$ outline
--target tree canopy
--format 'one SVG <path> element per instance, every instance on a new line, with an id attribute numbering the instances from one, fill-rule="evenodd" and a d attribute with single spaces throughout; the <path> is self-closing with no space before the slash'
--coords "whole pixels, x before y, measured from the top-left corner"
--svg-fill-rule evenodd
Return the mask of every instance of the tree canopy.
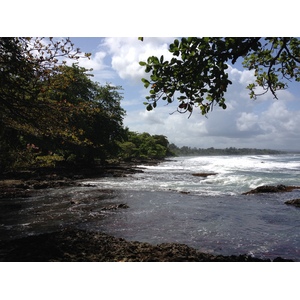
<path id="1" fill-rule="evenodd" d="M 107 84 L 102 85 L 91 80 L 87 69 L 80 67 L 75 62 L 69 67 L 67 60 L 76 61 L 84 57 L 88 58 L 89 54 L 82 55 L 79 49 L 75 48 L 69 39 L 17 38 L 0 38 L 0 158 L 0 170 L 12 167 L 22 161 L 26 161 L 32 164 L 36 163 L 35 158 L 42 155 L 50 154 L 61 159 L 92 161 L 96 158 L 104 159 L 118 152 L 117 141 L 122 140 L 125 131 L 123 127 L 123 119 L 125 112 L 120 105 L 122 97 L 120 93 L 121 87 Z"/>
<path id="2" fill-rule="evenodd" d="M 125 160 L 140 159 L 161 159 L 167 156 L 172 156 L 175 154 L 169 150 L 169 142 L 165 136 L 161 135 L 151 135 L 147 132 L 141 133 L 133 132 L 128 130 L 126 136 L 126 137 L 122 143 L 120 143 L 120 147 L 122 151 L 122 155 Z"/>
<path id="3" fill-rule="evenodd" d="M 107 160 L 119 158 L 128 160 L 137 159 L 162 158 L 169 154 L 168 147 L 169 143 L 165 136 L 152 136 L 147 133 L 140 134 L 131 132 L 122 126 L 125 110 L 121 107 L 122 93 L 122 87 L 109 84 L 102 85 L 92 80 L 90 70 L 79 66 L 78 59 L 89 58 L 90 54 L 81 54 L 80 50 L 74 46 L 70 39 L 38 38 L 0 38 L 0 173 L 20 168 L 56 166 L 58 164 L 77 166 L 95 165 L 96 161 L 104 164 Z"/>
<path id="4" fill-rule="evenodd" d="M 284 37 L 269 37 L 265 38 L 255 37 L 205 37 L 201 38 L 195 37 L 184 38 L 180 40 L 176 39 L 169 47 L 169 51 L 173 56 L 170 62 L 162 57 L 151 56 L 146 60 L 139 63 L 145 68 L 145 72 L 150 74 L 150 79 L 142 78 L 145 88 L 150 88 L 145 104 L 148 111 L 157 106 L 157 102 L 161 100 L 171 103 L 178 99 L 177 112 L 192 114 L 195 108 L 199 108 L 204 116 L 211 110 L 215 104 L 226 110 L 226 101 L 225 94 L 231 82 L 227 72 L 228 64 L 234 65 L 239 59 L 243 60 L 242 64 L 246 68 L 254 71 L 255 81 L 247 86 L 251 98 L 255 98 L 270 91 L 277 100 L 277 90 L 287 89 L 290 80 L 300 81 L 300 40 L 296 38 Z"/>

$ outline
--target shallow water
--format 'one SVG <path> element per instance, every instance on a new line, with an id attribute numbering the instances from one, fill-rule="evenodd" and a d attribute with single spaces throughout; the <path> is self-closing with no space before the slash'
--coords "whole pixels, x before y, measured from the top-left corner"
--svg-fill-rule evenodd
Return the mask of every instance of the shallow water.
<path id="1" fill-rule="evenodd" d="M 282 198 L 275 195 L 266 197 L 253 196 L 222 196 L 216 197 L 192 195 L 184 195 L 172 192 L 125 191 L 119 195 L 120 199 L 125 199 L 130 208 L 126 210 L 118 212 L 117 216 L 112 216 L 100 221 L 94 220 L 90 223 L 83 224 L 79 227 L 87 229 L 92 228 L 129 240 L 134 240 L 156 244 L 168 242 L 183 243 L 203 251 L 215 254 L 231 255 L 247 254 L 262 258 L 273 258 L 280 256 L 296 260 L 300 260 L 300 210 L 294 207 L 286 206 Z"/>
<path id="2" fill-rule="evenodd" d="M 300 189 L 287 193 L 252 195 L 240 195 L 244 192 L 263 184 L 273 184 L 299 185 L 300 158 L 297 154 L 287 156 L 257 156 L 176 158 L 156 166 L 149 167 L 143 166 L 145 172 L 122 178 L 104 178 L 82 181 L 87 186 L 52 189 L 41 191 L 34 197 L 21 199 L 4 199 L 0 201 L 0 235 L 4 240 L 29 235 L 52 231 L 69 226 L 94 231 L 101 231 L 122 238 L 155 244 L 167 242 L 183 243 L 203 251 L 215 254 L 231 255 L 246 254 L 261 258 L 275 258 L 279 256 L 300 262 L 300 209 L 283 203 L 287 200 L 300 198 Z M 126 203 L 130 208 L 104 211 L 102 209 L 105 205 Z M 200 172 L 215 172 L 219 174 L 203 178 L 191 175 Z"/>

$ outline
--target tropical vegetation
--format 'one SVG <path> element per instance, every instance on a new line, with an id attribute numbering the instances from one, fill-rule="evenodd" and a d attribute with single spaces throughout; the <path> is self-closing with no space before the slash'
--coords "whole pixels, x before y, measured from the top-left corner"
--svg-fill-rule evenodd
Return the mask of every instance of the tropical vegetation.
<path id="1" fill-rule="evenodd" d="M 166 137 L 157 135 L 152 136 L 147 133 L 136 133 L 123 126 L 123 119 L 126 113 L 121 106 L 122 94 L 122 87 L 109 84 L 102 85 L 92 80 L 89 70 L 78 65 L 78 59 L 89 59 L 90 54 L 82 55 L 79 49 L 75 48 L 70 39 L 38 38 L 0 38 L 0 172 L 14 169 L 34 167 L 45 167 L 61 165 L 78 166 L 91 166 L 104 163 L 115 158 L 128 160 L 135 159 L 163 158 L 169 154 L 168 147 L 169 143 Z"/>
<path id="2" fill-rule="evenodd" d="M 204 116 L 216 105 L 226 109 L 226 101 L 225 96 L 228 86 L 232 83 L 229 78 L 227 70 L 229 64 L 241 63 L 246 69 L 254 71 L 255 80 L 247 86 L 250 98 L 254 98 L 269 92 L 277 99 L 279 90 L 286 89 L 292 80 L 300 82 L 300 39 L 290 37 L 269 37 L 265 38 L 257 37 L 184 37 L 180 39 L 176 39 L 169 46 L 169 51 L 173 57 L 167 61 L 162 54 L 160 57 L 151 56 L 145 61 L 141 61 L 140 65 L 145 68 L 145 72 L 149 74 L 149 78 L 142 78 L 145 88 L 149 88 L 149 94 L 145 103 L 147 110 L 153 110 L 159 101 L 165 101 L 169 103 L 178 102 L 177 111 L 181 113 L 192 113 L 195 108 L 201 111 Z"/>
<path id="3" fill-rule="evenodd" d="M 268 149 L 246 148 L 241 148 L 231 147 L 223 148 L 223 149 L 211 147 L 207 148 L 200 148 L 185 146 L 179 147 L 172 143 L 169 145 L 169 149 L 174 155 L 179 156 L 202 156 L 225 155 L 273 155 L 282 154 L 286 152 L 276 150 Z"/>

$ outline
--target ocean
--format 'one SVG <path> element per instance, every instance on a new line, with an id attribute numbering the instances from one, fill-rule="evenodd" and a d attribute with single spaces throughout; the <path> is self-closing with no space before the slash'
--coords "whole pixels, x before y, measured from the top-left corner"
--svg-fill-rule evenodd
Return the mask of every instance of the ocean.
<path id="1" fill-rule="evenodd" d="M 215 156 L 181 157 L 172 158 L 154 166 L 139 165 L 143 172 L 124 177 L 110 177 L 81 180 L 82 187 L 65 187 L 46 190 L 34 197 L 21 199 L 11 199 L 0 203 L 1 208 L 0 235 L 3 239 L 8 239 L 52 231 L 68 226 L 91 231 L 99 231 L 132 241 L 148 242 L 152 244 L 169 243 L 182 243 L 202 251 L 217 255 L 232 255 L 247 254 L 255 257 L 274 259 L 278 256 L 300 262 L 300 208 L 286 205 L 284 201 L 300 198 L 300 190 L 295 189 L 291 192 L 245 195 L 243 193 L 262 185 L 289 185 L 300 186 L 300 154 L 283 154 L 281 155 Z M 128 205 L 128 209 L 102 210 L 98 207 L 104 204 L 111 205 L 123 203 Z M 5 210 L 5 203 L 16 207 L 16 209 Z M 208 177 L 194 176 L 200 173 L 211 173 Z M 107 195 L 101 191 L 112 191 Z M 70 201 L 76 204 L 70 206 Z"/>
<path id="2" fill-rule="evenodd" d="M 126 178 L 106 178 L 91 181 L 87 183 L 118 190 L 119 194 L 116 201 L 122 201 L 128 205 L 129 209 L 120 211 L 112 218 L 107 218 L 100 224 L 95 224 L 99 229 L 115 236 L 155 244 L 170 242 L 183 243 L 212 254 L 233 255 L 246 254 L 261 258 L 268 258 L 273 259 L 279 256 L 300 261 L 300 208 L 289 206 L 283 203 L 288 200 L 300 198 L 300 190 L 284 193 L 248 195 L 241 194 L 262 185 L 289 185 L 300 186 L 300 154 L 285 154 L 283 155 L 271 155 L 178 157 L 170 159 L 156 166 L 139 166 L 145 171 Z M 215 175 L 204 177 L 192 175 L 199 173 L 215 173 Z"/>

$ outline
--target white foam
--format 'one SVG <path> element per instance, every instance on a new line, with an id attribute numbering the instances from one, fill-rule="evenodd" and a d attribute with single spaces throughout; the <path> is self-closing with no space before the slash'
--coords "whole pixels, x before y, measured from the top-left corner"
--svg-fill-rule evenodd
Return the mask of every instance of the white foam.
<path id="1" fill-rule="evenodd" d="M 135 174 L 131 177 L 119 178 L 103 178 L 98 180 L 87 182 L 106 188 L 123 188 L 135 190 L 140 190 L 163 191 L 172 190 L 180 192 L 188 192 L 207 195 L 234 194 L 240 194 L 261 185 L 267 184 L 274 185 L 278 184 L 299 185 L 298 179 L 300 175 L 300 155 L 281 155 L 277 156 L 267 155 L 253 156 L 212 156 L 190 157 L 177 157 L 164 162 L 155 166 L 144 166 L 144 172 Z M 193 176 L 193 173 L 202 173 L 216 173 L 216 175 L 204 177 Z"/>

